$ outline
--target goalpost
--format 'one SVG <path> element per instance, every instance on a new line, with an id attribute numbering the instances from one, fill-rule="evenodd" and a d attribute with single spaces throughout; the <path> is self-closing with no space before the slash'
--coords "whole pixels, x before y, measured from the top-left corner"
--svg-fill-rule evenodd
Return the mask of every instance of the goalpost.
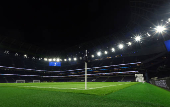
<path id="1" fill-rule="evenodd" d="M 16 80 L 16 83 L 25 83 L 25 80 Z"/>
<path id="2" fill-rule="evenodd" d="M 33 80 L 33 83 L 40 83 L 40 80 Z"/>

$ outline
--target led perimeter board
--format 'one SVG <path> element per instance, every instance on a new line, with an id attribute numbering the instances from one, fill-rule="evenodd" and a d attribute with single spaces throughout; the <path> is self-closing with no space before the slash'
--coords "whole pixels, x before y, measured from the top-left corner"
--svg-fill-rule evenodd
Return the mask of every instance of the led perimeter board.
<path id="1" fill-rule="evenodd" d="M 164 41 L 164 43 L 168 52 L 170 52 L 170 40 L 166 40 L 168 41 Z"/>
<path id="2" fill-rule="evenodd" d="M 49 66 L 61 66 L 61 62 L 49 62 Z"/>

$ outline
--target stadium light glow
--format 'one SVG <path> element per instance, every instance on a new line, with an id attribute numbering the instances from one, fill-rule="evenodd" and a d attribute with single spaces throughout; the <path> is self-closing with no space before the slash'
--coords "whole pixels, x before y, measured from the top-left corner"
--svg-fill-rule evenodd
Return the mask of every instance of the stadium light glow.
<path id="1" fill-rule="evenodd" d="M 135 38 L 135 42 L 136 40 L 137 42 L 141 40 L 141 37 L 140 36 L 136 36 Z"/>
<path id="2" fill-rule="evenodd" d="M 15 56 L 18 56 L 18 53 L 16 53 Z"/>
<path id="3" fill-rule="evenodd" d="M 92 58 L 94 58 L 94 55 L 91 55 Z"/>
<path id="4" fill-rule="evenodd" d="M 168 20 L 170 23 L 170 18 Z"/>
<path id="5" fill-rule="evenodd" d="M 56 61 L 55 57 L 54 59 L 53 57 L 53 61 Z"/>
<path id="6" fill-rule="evenodd" d="M 74 58 L 74 61 L 78 60 L 76 59 L 78 58 Z"/>
<path id="7" fill-rule="evenodd" d="M 105 54 L 108 54 L 107 50 L 106 52 L 105 50 Z"/>
<path id="8" fill-rule="evenodd" d="M 119 44 L 119 47 L 118 45 L 119 49 L 123 49 L 124 45 L 123 47 L 123 44 Z"/>
<path id="9" fill-rule="evenodd" d="M 44 61 L 47 61 L 47 58 L 44 58 Z"/>
<path id="10" fill-rule="evenodd" d="M 80 57 L 80 60 L 82 60 L 82 57 Z"/>
<path id="11" fill-rule="evenodd" d="M 129 47 L 132 43 L 130 42 L 129 42 L 127 43 Z"/>
<path id="12" fill-rule="evenodd" d="M 97 55 L 100 56 L 101 56 L 101 52 L 98 52 Z"/>
<path id="13" fill-rule="evenodd" d="M 50 61 L 52 61 L 52 59 L 47 59 Z"/>
<path id="14" fill-rule="evenodd" d="M 70 61 L 71 61 L 71 58 L 67 59 Z"/>
<path id="15" fill-rule="evenodd" d="M 67 59 L 64 59 L 64 61 L 67 61 Z"/>
<path id="16" fill-rule="evenodd" d="M 115 52 L 115 49 L 114 48 L 110 49 L 113 51 L 111 52 Z"/>
<path id="17" fill-rule="evenodd" d="M 155 28 L 156 32 L 161 33 L 167 29 L 163 26 L 158 26 Z"/>
<path id="18" fill-rule="evenodd" d="M 61 59 L 57 58 L 57 62 L 61 61 L 59 60 Z"/>
<path id="19" fill-rule="evenodd" d="M 152 36 L 148 33 L 147 31 L 147 35 L 150 36 Z"/>
<path id="20" fill-rule="evenodd" d="M 27 58 L 27 55 L 25 53 L 24 58 Z"/>

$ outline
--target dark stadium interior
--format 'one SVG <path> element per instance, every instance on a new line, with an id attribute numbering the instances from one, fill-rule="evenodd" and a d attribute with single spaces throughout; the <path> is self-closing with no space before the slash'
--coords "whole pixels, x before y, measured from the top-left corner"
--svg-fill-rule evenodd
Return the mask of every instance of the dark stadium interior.
<path id="1" fill-rule="evenodd" d="M 33 83 L 33 80 L 40 80 L 40 82 L 52 82 L 85 82 L 87 77 L 87 82 L 142 82 L 137 80 L 136 74 L 143 74 L 144 80 L 143 82 L 157 86 L 170 91 L 170 44 L 170 13 L 169 9 L 170 1 L 166 0 L 87 0 L 84 1 L 80 0 L 64 0 L 32 1 L 23 1 L 22 2 L 12 1 L 9 3 L 7 0 L 0 4 L 1 19 L 0 22 L 0 83 L 17 83 L 17 80 L 25 80 L 25 83 Z M 160 83 L 163 81 L 167 81 L 166 83 Z M 88 67 L 84 67 L 86 63 Z"/>
<path id="2" fill-rule="evenodd" d="M 6 76 L 1 75 L 2 82 L 14 82 L 18 79 L 22 79 L 24 78 L 30 80 L 35 78 L 46 79 L 50 81 L 56 81 L 65 78 L 78 78 L 83 75 L 85 50 L 88 49 L 88 66 L 92 71 L 88 74 L 95 74 L 90 77 L 97 78 L 107 76 L 108 80 L 112 79 L 108 76 L 120 75 L 122 79 L 126 74 L 115 74 L 111 72 L 139 71 L 141 73 L 148 73 L 147 81 L 148 83 L 151 78 L 156 76 L 162 78 L 165 76 L 169 76 L 168 67 L 168 63 L 169 55 L 164 44 L 164 41 L 169 39 L 168 30 L 165 37 L 155 35 L 157 36 L 147 38 L 147 30 L 152 26 L 151 23 L 155 23 L 162 20 L 161 14 L 165 19 L 169 16 L 161 11 L 166 8 L 166 0 L 160 1 L 136 2 L 137 1 L 116 2 L 111 0 L 103 1 L 92 0 L 89 2 L 86 1 L 80 2 L 67 1 L 67 4 L 63 1 L 38 2 L 32 3 L 27 1 L 23 1 L 23 6 L 16 2 L 10 4 L 6 3 L 1 7 L 3 12 L 2 18 L 3 18 L 1 26 L 0 36 L 1 40 L 0 44 L 1 48 L 0 53 L 0 65 L 5 67 L 1 67 L 1 74 L 18 74 L 18 75 Z M 120 43 L 126 44 L 134 34 L 139 34 L 143 36 L 143 42 L 137 43 L 131 42 L 136 45 L 126 46 L 126 49 L 121 50 L 117 50 L 114 53 L 110 52 L 111 47 L 115 47 Z M 61 67 L 53 67 L 49 66 L 49 62 L 42 59 L 48 58 L 59 57 L 63 59 L 68 57 L 77 58 L 77 61 L 61 61 Z M 100 57 L 93 58 L 91 55 L 99 51 L 105 52 L 104 50 L 109 52 L 108 54 Z M 103 67 L 101 66 L 111 66 L 106 70 L 101 69 L 93 69 L 93 67 Z M 51 78 L 53 77 L 43 78 L 42 76 L 66 76 L 65 77 Z M 133 66 L 128 63 L 135 63 L 137 62 L 142 62 L 137 66 Z M 127 67 L 120 67 L 120 63 L 128 64 Z M 112 67 L 111 65 L 119 65 L 117 69 Z M 62 73 L 56 72 L 46 72 L 49 71 L 63 71 Z M 35 76 L 19 76 L 19 75 L 37 75 Z M 97 74 L 95 73 L 112 73 L 110 74 Z M 76 69 L 82 69 L 82 71 L 76 71 Z M 125 80 L 130 78 L 125 76 L 124 81 Z M 67 70 L 74 70 L 73 73 Z M 73 74 L 71 77 L 67 77 L 67 76 Z M 25 53 L 28 57 L 24 57 Z M 74 75 L 79 75 L 76 77 L 72 76 Z M 9 67 L 16 67 L 14 68 L 7 68 Z M 24 68 L 22 69 L 15 69 L 17 68 Z M 45 70 L 43 71 L 36 71 L 38 70 Z M 27 69 L 33 69 L 31 70 L 25 70 Z M 97 79 L 98 82 L 101 79 Z"/>

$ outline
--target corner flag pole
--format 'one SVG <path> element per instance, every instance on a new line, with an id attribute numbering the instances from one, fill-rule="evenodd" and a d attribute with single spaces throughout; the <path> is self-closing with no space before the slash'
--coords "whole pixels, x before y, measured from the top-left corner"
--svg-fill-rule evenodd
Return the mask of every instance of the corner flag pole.
<path id="1" fill-rule="evenodd" d="M 85 63 L 85 89 L 87 89 L 87 50 L 86 50 Z"/>

